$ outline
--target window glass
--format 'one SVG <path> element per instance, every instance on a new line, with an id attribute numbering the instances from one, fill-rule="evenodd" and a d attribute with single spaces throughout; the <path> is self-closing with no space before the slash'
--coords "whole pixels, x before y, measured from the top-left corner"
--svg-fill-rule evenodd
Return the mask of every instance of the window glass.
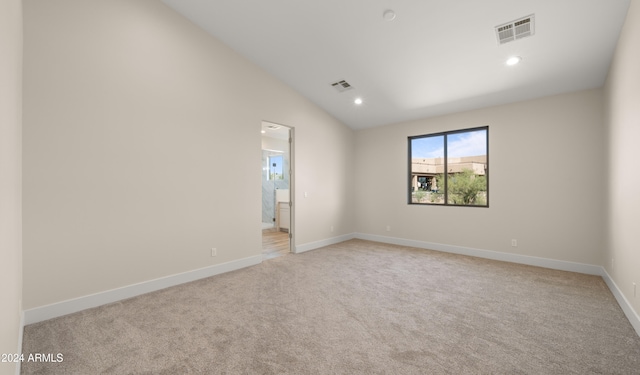
<path id="1" fill-rule="evenodd" d="M 488 127 L 470 129 L 409 137 L 409 204 L 426 204 L 488 207 Z"/>
<path id="2" fill-rule="evenodd" d="M 269 173 L 268 180 L 280 180 L 284 179 L 283 168 L 283 156 L 280 155 L 276 156 L 269 156 Z"/>
<path id="3" fill-rule="evenodd" d="M 421 203 L 444 204 L 444 197 L 441 191 L 444 187 L 444 180 L 438 181 L 438 176 L 444 174 L 444 152 L 445 140 L 444 135 L 418 137 L 411 141 L 411 188 L 412 198 L 411 203 Z"/>

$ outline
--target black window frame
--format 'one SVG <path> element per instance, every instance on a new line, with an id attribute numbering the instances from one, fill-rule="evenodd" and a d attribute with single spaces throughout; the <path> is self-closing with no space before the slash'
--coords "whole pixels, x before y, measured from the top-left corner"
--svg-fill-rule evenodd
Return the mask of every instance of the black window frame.
<path id="1" fill-rule="evenodd" d="M 489 125 L 484 126 L 433 133 L 408 137 L 408 169 L 407 192 L 407 202 L 409 205 L 430 206 L 443 206 L 466 207 L 489 208 L 489 159 Z M 412 141 L 416 139 L 443 136 L 444 156 L 444 175 L 448 176 L 448 141 L 447 137 L 452 134 L 466 133 L 480 130 L 486 131 L 486 161 L 485 165 L 486 193 L 486 204 L 482 205 L 470 205 L 449 203 L 448 190 L 448 177 L 444 177 L 444 203 L 417 202 L 413 202 L 412 197 L 413 193 L 412 178 Z"/>

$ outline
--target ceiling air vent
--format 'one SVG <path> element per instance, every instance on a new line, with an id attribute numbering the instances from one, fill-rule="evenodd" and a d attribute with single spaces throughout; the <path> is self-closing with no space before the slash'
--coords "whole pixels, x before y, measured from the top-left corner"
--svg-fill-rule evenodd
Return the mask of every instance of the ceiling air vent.
<path id="1" fill-rule="evenodd" d="M 344 80 L 342 80 L 331 84 L 331 86 L 335 88 L 338 92 L 343 92 L 353 88 L 349 83 Z"/>
<path id="2" fill-rule="evenodd" d="M 498 43 L 503 44 L 519 39 L 534 35 L 534 14 L 495 27 Z"/>

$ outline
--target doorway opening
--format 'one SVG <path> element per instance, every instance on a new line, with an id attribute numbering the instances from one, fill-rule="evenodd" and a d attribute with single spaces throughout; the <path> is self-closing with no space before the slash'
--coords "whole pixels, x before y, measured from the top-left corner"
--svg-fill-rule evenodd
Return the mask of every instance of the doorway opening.
<path id="1" fill-rule="evenodd" d="M 262 121 L 262 253 L 265 260 L 289 254 L 292 247 L 293 230 L 292 225 L 293 206 L 292 201 L 292 171 L 293 162 L 292 157 L 293 129 L 283 125 Z"/>

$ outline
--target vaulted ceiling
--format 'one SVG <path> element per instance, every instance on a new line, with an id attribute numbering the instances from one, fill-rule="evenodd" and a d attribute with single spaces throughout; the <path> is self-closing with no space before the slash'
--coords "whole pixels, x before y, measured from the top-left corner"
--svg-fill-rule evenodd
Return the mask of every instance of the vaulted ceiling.
<path id="1" fill-rule="evenodd" d="M 287 84 L 353 129 L 359 129 L 603 86 L 630 0 L 271 0 L 215 0 L 162 0 L 168 5 L 238 52 Z M 533 35 L 502 44 L 498 42 L 496 27 L 531 15 L 533 23 Z M 349 83 L 350 89 L 340 92 L 330 84 L 343 80 Z M 519 55 L 521 62 L 513 66 L 506 65 L 506 59 Z M 362 105 L 354 104 L 355 98 L 362 98 Z"/>

